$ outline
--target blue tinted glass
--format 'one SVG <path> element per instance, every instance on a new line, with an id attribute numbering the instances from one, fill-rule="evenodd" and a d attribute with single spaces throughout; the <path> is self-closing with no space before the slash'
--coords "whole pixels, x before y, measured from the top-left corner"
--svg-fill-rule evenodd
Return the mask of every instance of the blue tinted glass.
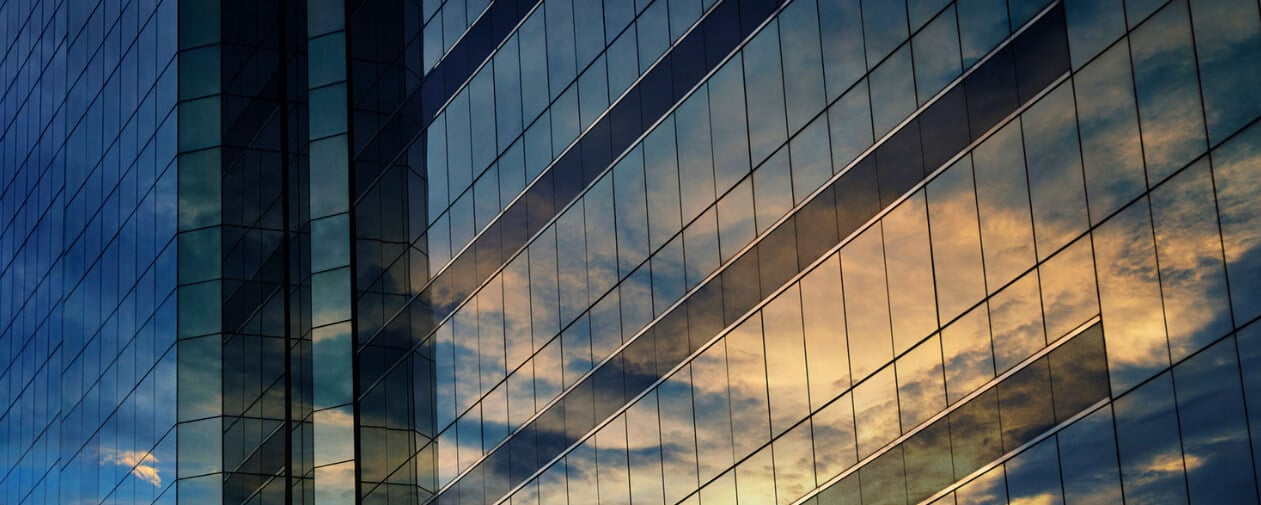
<path id="1" fill-rule="evenodd" d="M 1250 83 L 1256 83 L 1261 77 L 1261 21 L 1256 3 L 1243 0 L 1213 1 L 1196 0 L 1191 2 L 1196 52 L 1202 83 L 1210 143 L 1216 144 L 1261 114 L 1261 94 L 1247 91 Z"/>
<path id="2" fill-rule="evenodd" d="M 759 164 L 786 140 L 786 122 L 778 29 L 778 24 L 772 23 L 760 32 L 746 47 L 743 53 L 745 66 L 744 77 L 749 96 L 758 98 L 747 102 L 750 151 L 754 165 Z"/>
<path id="3" fill-rule="evenodd" d="M 1006 4 L 1005 0 L 962 0 L 957 3 L 960 31 L 961 46 L 963 53 L 963 66 L 969 67 L 996 46 L 1009 32 Z"/>
<path id="4" fill-rule="evenodd" d="M 1184 456 L 1187 465 L 1187 483 L 1192 503 L 1244 503 L 1257 501 L 1252 458 L 1248 448 L 1249 438 L 1236 352 L 1233 339 L 1225 339 L 1176 367 L 1174 373 Z"/>
<path id="5" fill-rule="evenodd" d="M 1167 372 L 1115 402 L 1116 429 L 1124 494 L 1128 500 L 1136 500 L 1141 502 L 1186 503 L 1186 481 L 1171 377 Z"/>

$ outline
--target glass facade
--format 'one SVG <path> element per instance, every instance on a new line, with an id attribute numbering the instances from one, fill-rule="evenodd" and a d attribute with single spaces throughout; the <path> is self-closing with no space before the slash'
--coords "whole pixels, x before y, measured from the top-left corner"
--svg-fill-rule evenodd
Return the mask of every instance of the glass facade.
<path id="1" fill-rule="evenodd" d="M 417 505 L 690 504 L 1259 503 L 1261 492 L 1261 309 L 1261 4 L 1253 0 L 180 0 L 88 1 L 0 0 L 0 379 L 0 503 Z"/>

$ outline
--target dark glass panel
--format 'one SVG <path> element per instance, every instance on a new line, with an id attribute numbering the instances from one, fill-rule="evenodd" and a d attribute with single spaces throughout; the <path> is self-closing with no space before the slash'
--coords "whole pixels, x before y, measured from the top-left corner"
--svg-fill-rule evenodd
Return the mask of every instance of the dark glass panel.
<path id="1" fill-rule="evenodd" d="M 1050 353 L 1048 358 L 1052 391 L 1054 395 L 1055 422 L 1063 422 L 1099 400 L 1109 397 L 1107 370 L 1104 349 L 1102 326 L 1097 323 L 1089 329 Z"/>
<path id="2" fill-rule="evenodd" d="M 1124 495 L 1127 499 L 1142 502 L 1187 503 L 1186 477 L 1172 383 L 1170 374 L 1165 373 L 1114 402 L 1114 410 Z M 1115 337 L 1109 333 L 1109 342 Z"/>
<path id="3" fill-rule="evenodd" d="M 1228 338 L 1217 343 L 1179 365 L 1173 371 L 1177 394 L 1178 416 L 1187 475 L 1187 482 L 1191 503 L 1250 503 L 1258 501 L 1252 457 L 1248 449 L 1249 435 L 1238 366 L 1239 360 L 1233 340 Z"/>

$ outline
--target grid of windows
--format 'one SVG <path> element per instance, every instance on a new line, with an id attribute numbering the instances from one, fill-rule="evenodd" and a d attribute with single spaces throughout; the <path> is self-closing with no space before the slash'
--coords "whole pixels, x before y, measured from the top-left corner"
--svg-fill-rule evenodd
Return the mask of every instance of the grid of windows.
<path id="1" fill-rule="evenodd" d="M 1 71 L 4 91 L 0 101 L 0 381 L 0 501 L 8 503 L 151 503 L 172 497 L 176 459 L 174 423 L 175 354 L 172 350 L 175 321 L 175 139 L 174 1 L 124 2 L 11 1 L 0 6 Z"/>
<path id="2" fill-rule="evenodd" d="M 1261 5 L 1252 0 L 136 0 L 125 2 L 0 0 L 0 503 L 724 504 L 1221 503 L 1257 503 L 1261 423 L 1261 105 Z"/>

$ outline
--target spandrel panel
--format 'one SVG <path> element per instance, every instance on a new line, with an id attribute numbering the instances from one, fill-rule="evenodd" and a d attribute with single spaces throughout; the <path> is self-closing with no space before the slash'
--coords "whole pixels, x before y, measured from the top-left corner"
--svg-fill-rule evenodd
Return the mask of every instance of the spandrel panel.
<path id="1" fill-rule="evenodd" d="M 695 412 L 699 476 L 700 482 L 706 482 L 733 464 L 733 435 L 731 421 L 730 398 L 728 390 L 728 372 L 725 340 L 720 340 L 692 361 L 693 379 L 693 399 Z"/>
<path id="2" fill-rule="evenodd" d="M 777 436 L 809 412 L 809 405 L 804 335 L 802 328 L 801 296 L 796 286 L 792 286 L 766 305 L 762 310 L 765 338 L 768 385 L 768 394 L 770 405 L 772 436 Z"/>
<path id="3" fill-rule="evenodd" d="M 950 484 L 954 481 L 953 465 L 950 456 L 950 440 L 949 425 L 945 422 L 935 422 L 903 442 L 904 460 L 908 477 L 907 490 L 911 503 L 919 503 Z"/>
<path id="4" fill-rule="evenodd" d="M 1135 99 L 1127 39 L 1113 46 L 1077 73 L 1074 78 L 1084 172 L 1092 224 L 1096 224 L 1142 193 L 1146 186 L 1138 119 L 1138 111 Z M 1080 2 L 1090 4 L 1098 2 Z"/>
<path id="5" fill-rule="evenodd" d="M 879 226 L 872 226 L 841 250 L 842 274 L 845 290 L 845 304 L 852 372 L 854 381 L 863 379 L 892 358 L 892 339 L 890 328 L 883 245 Z"/>
<path id="6" fill-rule="evenodd" d="M 819 482 L 823 482 L 833 477 L 854 464 L 857 460 L 854 411 L 851 394 L 845 393 L 811 417 L 815 457 L 815 472 Z"/>
<path id="7" fill-rule="evenodd" d="M 1000 419 L 1003 432 L 1003 451 L 1012 451 L 1054 425 L 1055 417 L 1053 411 L 1049 365 L 1047 359 L 1039 359 L 1002 381 L 997 387 L 999 402 Z"/>
<path id="8" fill-rule="evenodd" d="M 907 479 L 903 454 L 903 448 L 900 444 L 859 469 L 857 476 L 860 483 L 861 495 L 864 504 L 883 505 L 903 505 L 908 503 L 906 488 Z"/>
<path id="9" fill-rule="evenodd" d="M 1158 11 L 1130 35 L 1131 48 L 1140 121 L 1149 186 L 1153 186 L 1190 161 L 1206 148 L 1203 110 L 1201 105 L 1199 84 L 1195 68 L 1191 29 L 1186 0 L 1177 0 Z"/>
<path id="10" fill-rule="evenodd" d="M 1249 437 L 1239 371 L 1239 360 L 1233 338 L 1226 338 L 1175 367 L 1173 372 L 1177 393 L 1177 401 L 1188 487 L 1192 503 L 1245 503 L 1257 501 L 1252 458 L 1248 449 Z"/>
<path id="11" fill-rule="evenodd" d="M 1261 127 L 1254 126 L 1212 152 L 1213 171 L 1231 298 L 1236 323 L 1241 324 L 1261 314 L 1261 261 L 1261 201 L 1255 197 L 1261 193 L 1261 178 L 1255 177 L 1255 168 L 1261 156 Z"/>
<path id="12" fill-rule="evenodd" d="M 1114 394 L 1124 391 L 1169 365 L 1169 358 L 1151 225 L 1146 200 L 1140 200 L 1095 230 L 1094 240 L 1103 324 L 1105 329 L 1109 364 Z"/>
<path id="13" fill-rule="evenodd" d="M 990 323 L 988 305 L 983 303 L 971 310 L 942 330 L 941 337 L 948 402 L 953 404 L 984 384 L 995 376 L 993 349 L 990 336 Z"/>
<path id="14" fill-rule="evenodd" d="M 1032 222 L 1019 121 L 1013 121 L 975 149 L 973 158 L 987 288 L 992 294 L 1034 263 L 1034 247 Z"/>
<path id="15" fill-rule="evenodd" d="M 1001 430 L 999 416 L 998 395 L 996 389 L 991 389 L 973 398 L 947 416 L 950 427 L 952 443 L 952 454 L 956 475 L 967 475 L 992 461 L 1004 452 L 1001 443 Z"/>
<path id="16" fill-rule="evenodd" d="M 942 351 L 939 336 L 934 335 L 899 358 L 896 363 L 899 388 L 899 406 L 901 413 L 903 431 L 909 430 L 945 407 L 946 403 L 942 358 Z"/>
<path id="17" fill-rule="evenodd" d="M 1177 362 L 1231 330 L 1226 281 L 1209 165 L 1205 157 L 1176 175 L 1151 193 L 1157 260 L 1160 271 L 1161 288 L 1172 361 Z"/>
<path id="18" fill-rule="evenodd" d="M 807 369 L 811 409 L 815 411 L 847 389 L 850 384 L 849 358 L 845 324 L 842 287 L 838 255 L 833 255 L 800 280 Z"/>
<path id="19" fill-rule="evenodd" d="M 934 277 L 936 285 L 949 292 L 948 296 L 937 296 L 938 318 L 943 322 L 949 322 L 985 296 L 985 284 L 977 208 L 971 157 L 964 157 L 931 182 L 926 189 L 927 194 Z"/>
<path id="20" fill-rule="evenodd" d="M 761 316 L 757 312 L 726 335 L 729 385 L 730 389 L 733 433 L 742 434 L 734 442 L 736 460 L 745 457 L 770 437 L 769 412 L 766 382 L 767 373 L 766 369 Z"/>
<path id="21" fill-rule="evenodd" d="M 1187 503 L 1185 468 L 1178 428 L 1171 375 L 1166 373 L 1113 402 L 1122 482 L 1125 498 L 1142 502 Z"/>
<path id="22" fill-rule="evenodd" d="M 893 367 L 887 367 L 854 388 L 853 392 L 855 415 L 857 426 L 856 430 L 859 458 L 868 456 L 900 435 L 897 386 Z"/>
<path id="23" fill-rule="evenodd" d="M 1058 87 L 1022 114 L 1022 123 L 1037 251 L 1040 259 L 1045 258 L 1087 229 L 1088 221 L 1084 184 L 1082 178 L 1081 160 L 1072 85 L 1066 83 Z"/>
<path id="24" fill-rule="evenodd" d="M 902 353 L 918 341 L 937 329 L 933 265 L 930 247 L 927 207 L 923 191 L 912 195 L 887 214 L 882 220 L 886 266 L 888 274 L 889 299 L 895 355 Z"/>
<path id="25" fill-rule="evenodd" d="M 1105 407 L 1076 422 L 1057 434 L 1060 454 L 1060 466 L 1064 492 L 1064 498 L 1067 503 L 1122 503 L 1120 476 L 1111 408 Z"/>
<path id="26" fill-rule="evenodd" d="M 1063 422 L 1098 401 L 1109 397 L 1107 367 L 1104 350 L 1102 327 L 1097 322 L 1094 326 L 1075 336 L 1068 342 L 1052 351 L 1047 359 L 1049 364 L 1056 422 Z"/>

